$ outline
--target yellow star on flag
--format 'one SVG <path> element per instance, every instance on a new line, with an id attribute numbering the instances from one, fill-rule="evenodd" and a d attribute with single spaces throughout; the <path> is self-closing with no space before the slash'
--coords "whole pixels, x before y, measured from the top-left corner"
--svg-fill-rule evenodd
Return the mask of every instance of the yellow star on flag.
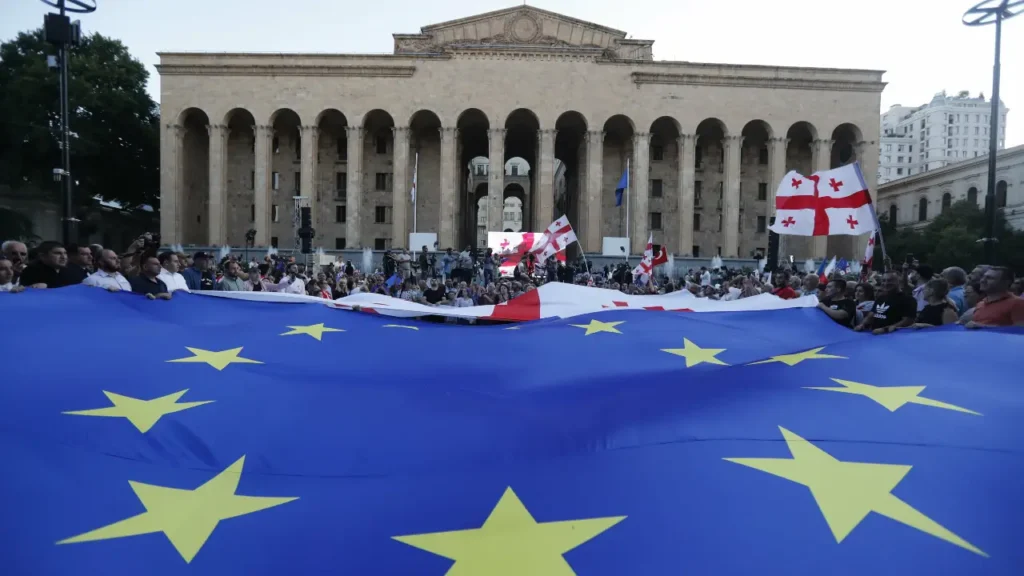
<path id="1" fill-rule="evenodd" d="M 623 520 L 625 516 L 537 523 L 514 491 L 509 486 L 481 528 L 393 537 L 398 541 L 455 561 L 446 576 L 469 576 L 486 574 L 490 576 L 519 576 L 527 574 L 549 576 L 575 576 L 574 572 L 562 555 L 592 539 Z"/>
<path id="2" fill-rule="evenodd" d="M 719 353 L 723 352 L 727 349 L 721 349 L 701 348 L 688 339 L 684 338 L 684 348 L 678 349 L 662 349 L 662 351 L 686 358 L 686 368 L 692 367 L 702 363 L 706 363 L 727 366 L 729 365 L 716 357 Z"/>
<path id="3" fill-rule="evenodd" d="M 221 351 L 211 351 L 197 348 L 185 347 L 194 355 L 190 357 L 168 360 L 169 363 L 206 363 L 218 370 L 222 370 L 232 363 L 257 364 L 264 364 L 261 362 L 238 356 L 244 348 L 240 347 Z"/>
<path id="4" fill-rule="evenodd" d="M 831 378 L 835 382 L 841 385 L 841 387 L 806 387 L 807 389 L 828 391 L 858 395 L 867 397 L 886 408 L 892 413 L 906 404 L 916 404 L 981 416 L 982 414 L 956 405 L 918 396 L 927 387 L 923 386 L 894 386 L 884 387 Z"/>
<path id="5" fill-rule="evenodd" d="M 753 365 L 780 362 L 790 366 L 794 366 L 805 360 L 820 359 L 848 359 L 845 357 L 827 354 L 819 354 L 825 347 L 820 347 L 814 349 L 798 353 L 778 355 L 765 360 L 757 361 L 749 364 Z"/>
<path id="6" fill-rule="evenodd" d="M 591 319 L 589 324 L 585 325 L 575 324 L 571 324 L 571 326 L 586 329 L 584 336 L 588 336 L 594 334 L 604 332 L 618 334 L 623 334 L 615 327 L 625 322 L 624 321 L 608 322 L 603 322 L 595 319 Z"/>
<path id="7" fill-rule="evenodd" d="M 780 427 L 793 458 L 725 458 L 725 460 L 752 468 L 804 485 L 809 489 L 837 542 L 841 543 L 869 513 L 874 512 L 985 557 L 987 554 L 923 514 L 891 493 L 911 469 L 912 466 L 840 461 L 791 431 Z"/>
<path id="8" fill-rule="evenodd" d="M 57 542 L 58 545 L 111 539 L 162 532 L 186 562 L 190 563 L 205 543 L 220 521 L 249 514 L 284 504 L 299 499 L 294 497 L 269 497 L 241 496 L 235 494 L 244 463 L 244 455 L 222 472 L 193 491 L 153 485 L 130 481 L 129 484 L 145 508 L 145 512 L 91 531 Z"/>
<path id="9" fill-rule="evenodd" d="M 62 412 L 65 414 L 74 415 L 104 417 L 123 417 L 127 419 L 142 433 L 148 432 L 157 422 L 163 416 L 212 402 L 214 401 L 203 401 L 176 403 L 188 390 L 187 389 L 175 393 L 150 400 L 142 400 L 106 391 L 102 391 L 115 406 L 104 408 Z"/>
<path id="10" fill-rule="evenodd" d="M 288 332 L 280 334 L 281 336 L 298 335 L 308 335 L 317 340 L 322 342 L 322 337 L 324 333 L 333 332 L 343 332 L 346 330 L 327 327 L 326 328 L 324 323 L 319 323 L 306 326 L 286 326 L 292 330 Z"/>

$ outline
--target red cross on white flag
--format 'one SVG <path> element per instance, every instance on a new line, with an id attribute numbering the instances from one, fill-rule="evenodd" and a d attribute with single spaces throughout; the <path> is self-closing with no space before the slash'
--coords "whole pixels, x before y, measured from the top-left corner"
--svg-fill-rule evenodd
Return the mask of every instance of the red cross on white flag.
<path id="1" fill-rule="evenodd" d="M 858 163 L 853 163 L 806 177 L 792 170 L 781 180 L 776 197 L 776 219 L 770 229 L 779 234 L 808 236 L 859 235 L 874 231 L 876 226 L 871 199 Z"/>

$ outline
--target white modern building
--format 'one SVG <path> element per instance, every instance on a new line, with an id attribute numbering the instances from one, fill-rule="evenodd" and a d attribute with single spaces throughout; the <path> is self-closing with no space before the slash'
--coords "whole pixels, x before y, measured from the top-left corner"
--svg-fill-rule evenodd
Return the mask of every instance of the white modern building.
<path id="1" fill-rule="evenodd" d="M 991 103 L 981 94 L 973 98 L 964 90 L 950 97 L 944 91 L 935 95 L 929 103 L 916 107 L 908 107 L 897 104 L 881 115 L 880 148 L 878 175 L 878 184 L 944 167 L 955 162 L 986 156 L 988 150 Z M 998 149 L 1004 149 L 1007 108 L 1000 102 Z"/>

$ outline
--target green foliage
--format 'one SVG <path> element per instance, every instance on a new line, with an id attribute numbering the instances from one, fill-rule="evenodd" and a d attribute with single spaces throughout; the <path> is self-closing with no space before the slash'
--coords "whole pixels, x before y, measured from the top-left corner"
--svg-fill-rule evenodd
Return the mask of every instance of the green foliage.
<path id="1" fill-rule="evenodd" d="M 916 229 L 906 226 L 897 227 L 888 222 L 887 215 L 881 215 L 880 222 L 888 254 L 894 264 L 902 263 L 909 253 L 921 262 L 930 264 L 936 271 L 951 266 L 959 266 L 969 271 L 973 266 L 984 263 L 984 245 L 976 241 L 984 236 L 985 226 L 984 212 L 975 204 L 960 200 L 944 211 L 923 228 Z M 996 249 L 996 264 L 1009 266 L 1019 273 L 1024 273 L 1024 232 L 1015 232 L 1008 227 L 1001 211 L 996 212 L 995 235 L 999 240 Z M 876 261 L 880 262 L 882 257 L 880 246 L 875 253 Z"/>
<path id="2" fill-rule="evenodd" d="M 95 195 L 130 206 L 156 204 L 159 188 L 159 114 L 157 106 L 145 91 L 148 74 L 143 64 L 134 58 L 120 41 L 94 34 L 83 39 L 82 45 L 71 48 L 69 93 L 71 138 L 71 170 L 76 183 L 76 204 L 81 205 Z M 46 43 L 40 30 L 20 34 L 13 40 L 0 44 L 0 183 L 16 188 L 28 186 L 57 193 L 51 170 L 61 165 L 59 127 L 59 73 L 47 67 L 46 56 L 56 53 L 56 48 Z"/>

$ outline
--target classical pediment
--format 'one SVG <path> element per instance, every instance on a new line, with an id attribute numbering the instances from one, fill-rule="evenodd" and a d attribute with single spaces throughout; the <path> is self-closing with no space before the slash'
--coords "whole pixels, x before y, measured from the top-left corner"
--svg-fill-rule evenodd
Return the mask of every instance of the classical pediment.
<path id="1" fill-rule="evenodd" d="M 625 32 L 524 5 L 423 27 L 420 34 L 395 34 L 395 54 L 422 53 L 435 53 L 455 50 L 490 49 L 524 49 L 588 51 L 612 57 L 619 53 L 624 44 L 635 46 L 638 42 L 648 47 L 652 42 L 627 40 Z"/>

